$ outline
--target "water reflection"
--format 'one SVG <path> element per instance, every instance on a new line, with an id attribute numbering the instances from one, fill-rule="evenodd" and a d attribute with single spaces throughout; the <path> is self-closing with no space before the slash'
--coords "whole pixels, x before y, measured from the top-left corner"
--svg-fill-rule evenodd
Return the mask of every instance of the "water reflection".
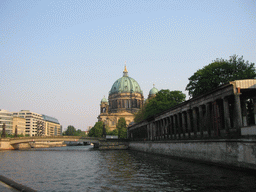
<path id="1" fill-rule="evenodd" d="M 95 150 L 88 146 L 71 146 L 73 147 L 53 148 L 24 151 L 10 151 L 0 152 L 0 168 L 1 174 L 23 184 L 40 191 L 252 191 L 256 190 L 256 176 L 238 171 L 212 166 L 158 156 L 132 151 L 128 151 L 112 150 L 114 151 Z"/>

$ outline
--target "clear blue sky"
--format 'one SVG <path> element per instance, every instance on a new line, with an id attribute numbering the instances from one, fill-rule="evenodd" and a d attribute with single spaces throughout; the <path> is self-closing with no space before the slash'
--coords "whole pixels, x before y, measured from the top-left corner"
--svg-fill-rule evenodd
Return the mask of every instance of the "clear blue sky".
<path id="1" fill-rule="evenodd" d="M 0 0 L 0 109 L 5 109 L 13 112 L 25 109 L 57 118 L 63 126 L 64 131 L 69 124 L 85 131 L 89 125 L 93 126 L 97 120 L 99 113 L 100 101 L 104 95 L 107 97 L 114 81 L 121 77 L 126 60 L 129 76 L 137 80 L 146 98 L 154 83 L 157 89 L 181 90 L 185 93 L 185 88 L 188 83 L 188 79 L 194 72 L 218 58 L 228 59 L 232 54 L 243 55 L 245 60 L 256 63 L 256 2 L 247 0 L 200 0 L 196 1 L 180 0 L 60 0 L 41 1 L 30 0 Z"/>

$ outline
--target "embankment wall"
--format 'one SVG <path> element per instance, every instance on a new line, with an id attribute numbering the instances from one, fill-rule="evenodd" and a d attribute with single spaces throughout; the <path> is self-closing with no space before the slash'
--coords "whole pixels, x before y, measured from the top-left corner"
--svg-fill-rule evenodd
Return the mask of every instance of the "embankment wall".
<path id="1" fill-rule="evenodd" d="M 223 165 L 256 170 L 256 141 L 243 139 L 245 140 L 197 140 L 175 141 L 133 141 L 129 142 L 129 149 L 134 150 L 151 153 L 176 157 L 181 158 L 201 161 L 202 162 L 218 164 Z"/>

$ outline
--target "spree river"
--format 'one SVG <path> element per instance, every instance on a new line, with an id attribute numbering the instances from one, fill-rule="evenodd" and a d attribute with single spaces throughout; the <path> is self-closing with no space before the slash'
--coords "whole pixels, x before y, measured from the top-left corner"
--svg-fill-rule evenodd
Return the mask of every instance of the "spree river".
<path id="1" fill-rule="evenodd" d="M 208 165 L 185 161 L 149 154 L 128 150 L 96 150 L 89 146 L 71 146 L 69 147 L 40 149 L 36 149 L 24 151 L 0 151 L 0 174 L 9 178 L 19 183 L 39 191 L 130 191 L 224 191 L 247 191 L 256 191 L 256 176 L 250 173 Z"/>

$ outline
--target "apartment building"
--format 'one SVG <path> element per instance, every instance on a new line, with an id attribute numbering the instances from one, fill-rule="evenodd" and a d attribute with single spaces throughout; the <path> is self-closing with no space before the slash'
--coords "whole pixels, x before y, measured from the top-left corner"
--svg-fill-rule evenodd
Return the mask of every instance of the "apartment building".
<path id="1" fill-rule="evenodd" d="M 54 136 L 61 135 L 62 133 L 62 128 L 59 122 L 56 118 L 45 115 L 42 115 L 42 116 L 44 120 L 45 135 L 48 136 Z"/>
<path id="2" fill-rule="evenodd" d="M 17 126 L 17 134 L 20 135 L 22 134 L 23 135 L 27 134 L 25 132 L 26 124 L 26 120 L 25 118 L 17 117 L 13 117 L 13 128 L 12 133 L 15 134 L 15 130 Z"/>
<path id="3" fill-rule="evenodd" d="M 36 136 L 38 135 L 37 130 L 38 121 L 44 121 L 44 120 L 41 114 L 33 112 L 32 112 L 29 110 L 22 110 L 19 112 L 15 112 L 13 113 L 13 117 L 17 117 L 24 118 L 26 119 L 25 134 L 26 135 L 32 136 Z"/>
<path id="4" fill-rule="evenodd" d="M 6 111 L 8 110 L 0 109 L 0 130 L 1 132 L 3 128 L 3 124 L 5 124 L 5 132 L 8 134 L 12 134 L 13 126 L 12 116 L 12 112 Z"/>

